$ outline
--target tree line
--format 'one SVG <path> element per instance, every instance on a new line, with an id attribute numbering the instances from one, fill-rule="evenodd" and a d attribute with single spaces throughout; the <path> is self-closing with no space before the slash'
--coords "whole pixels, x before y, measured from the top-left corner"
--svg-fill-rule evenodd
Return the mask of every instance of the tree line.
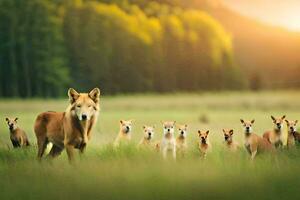
<path id="1" fill-rule="evenodd" d="M 0 0 L 0 97 L 53 97 L 65 95 L 66 88 L 71 86 L 83 90 L 87 90 L 96 86 L 100 87 L 104 93 L 109 94 L 137 92 L 164 92 L 210 90 L 231 89 L 242 89 L 246 87 L 246 82 L 234 60 L 231 37 L 218 22 L 204 11 L 180 8 L 161 2 L 110 0 L 95 1 L 71 0 L 60 1 L 46 0 Z"/>

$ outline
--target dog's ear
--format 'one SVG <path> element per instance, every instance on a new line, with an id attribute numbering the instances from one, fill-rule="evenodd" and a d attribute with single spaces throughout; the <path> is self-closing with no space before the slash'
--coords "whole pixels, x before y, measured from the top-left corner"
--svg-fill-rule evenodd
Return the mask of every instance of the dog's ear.
<path id="1" fill-rule="evenodd" d="M 299 123 L 298 122 L 298 120 L 295 120 L 295 124 Z"/>
<path id="2" fill-rule="evenodd" d="M 143 125 L 142 128 L 145 129 L 146 127 L 146 125 Z"/>
<path id="3" fill-rule="evenodd" d="M 100 98 L 100 89 L 99 88 L 95 88 L 89 92 L 88 95 L 95 103 L 98 103 Z"/>
<path id="4" fill-rule="evenodd" d="M 8 123 L 9 120 L 10 119 L 6 117 L 5 119 Z"/>
<path id="5" fill-rule="evenodd" d="M 197 131 L 199 136 L 201 135 L 201 131 L 199 130 Z"/>
<path id="6" fill-rule="evenodd" d="M 225 130 L 225 129 L 222 129 L 223 133 L 227 132 Z"/>
<path id="7" fill-rule="evenodd" d="M 244 123 L 244 120 L 242 119 L 239 120 L 241 121 L 239 122 Z"/>
<path id="8" fill-rule="evenodd" d="M 284 120 L 286 117 L 286 115 L 283 115 L 281 119 Z"/>
<path id="9" fill-rule="evenodd" d="M 251 124 L 252 124 L 256 121 L 254 120 L 255 119 L 251 120 Z"/>
<path id="10" fill-rule="evenodd" d="M 79 95 L 79 94 L 75 89 L 71 88 L 68 90 L 68 94 L 70 103 L 73 103 L 78 99 Z"/>
<path id="11" fill-rule="evenodd" d="M 188 126 L 186 123 L 185 125 L 184 125 L 186 129 Z"/>
<path id="12" fill-rule="evenodd" d="M 232 129 L 229 131 L 230 135 L 233 135 L 233 129 Z"/>
<path id="13" fill-rule="evenodd" d="M 123 124 L 123 120 L 120 120 L 120 123 Z"/>
<path id="14" fill-rule="evenodd" d="M 289 121 L 285 119 L 286 124 L 289 124 Z"/>
<path id="15" fill-rule="evenodd" d="M 276 120 L 274 116 L 271 116 L 271 118 L 274 122 Z"/>
<path id="16" fill-rule="evenodd" d="M 16 123 L 18 121 L 18 117 L 17 116 L 14 120 Z"/>
<path id="17" fill-rule="evenodd" d="M 209 130 L 207 130 L 206 132 L 207 136 L 209 134 Z"/>

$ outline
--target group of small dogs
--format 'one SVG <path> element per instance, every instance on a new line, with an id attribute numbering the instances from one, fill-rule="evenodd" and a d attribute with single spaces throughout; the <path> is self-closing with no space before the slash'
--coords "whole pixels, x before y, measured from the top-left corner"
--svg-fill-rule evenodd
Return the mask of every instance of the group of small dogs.
<path id="1" fill-rule="evenodd" d="M 69 104 L 65 112 L 58 112 L 50 111 L 39 114 L 35 120 L 34 129 L 37 140 L 38 152 L 39 161 L 43 156 L 49 142 L 53 144 L 48 156 L 53 158 L 61 154 L 65 148 L 70 162 L 74 161 L 74 149 L 78 149 L 80 153 L 84 153 L 88 142 L 91 138 L 91 132 L 97 121 L 100 109 L 100 88 L 95 88 L 88 93 L 79 93 L 75 90 L 71 88 L 68 90 Z M 296 127 L 298 120 L 287 120 L 285 115 L 279 118 L 271 117 L 274 124 L 274 129 L 264 133 L 262 137 L 254 133 L 252 128 L 254 120 L 248 121 L 240 120 L 244 128 L 245 141 L 244 145 L 253 160 L 258 153 L 267 152 L 274 152 L 275 149 L 282 147 L 285 143 L 283 140 L 283 125 L 285 121 L 288 129 L 288 134 L 286 144 L 288 148 L 294 146 L 296 142 L 300 142 L 300 133 L 298 133 Z M 144 135 L 138 145 L 140 147 L 152 147 L 161 152 L 165 159 L 170 154 L 175 160 L 177 154 L 184 155 L 187 150 L 187 125 L 176 125 L 176 121 L 161 122 L 163 123 L 163 138 L 158 142 L 153 142 L 154 130 L 155 126 L 143 126 Z M 30 145 L 26 134 L 17 124 L 18 118 L 5 118 L 10 131 L 10 137 L 12 144 L 15 148 L 22 147 Z M 114 142 L 114 147 L 117 148 L 122 142 L 127 143 L 131 141 L 132 120 L 120 120 L 120 130 Z M 205 158 L 207 153 L 211 151 L 212 146 L 209 141 L 209 131 L 204 131 L 198 130 L 198 146 L 201 157 Z M 233 129 L 223 129 L 224 139 L 224 146 L 229 150 L 234 152 L 240 149 L 240 145 L 233 140 Z M 178 136 L 175 138 L 175 125 L 178 130 Z"/>

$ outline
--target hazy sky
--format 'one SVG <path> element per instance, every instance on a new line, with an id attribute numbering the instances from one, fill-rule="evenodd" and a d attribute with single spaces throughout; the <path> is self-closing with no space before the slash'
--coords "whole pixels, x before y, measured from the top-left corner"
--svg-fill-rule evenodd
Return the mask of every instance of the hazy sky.
<path id="1" fill-rule="evenodd" d="M 265 22 L 275 25 L 285 27 L 291 30 L 300 31 L 300 0 L 223 0 L 229 7 L 240 12 L 245 15 L 250 16 Z"/>

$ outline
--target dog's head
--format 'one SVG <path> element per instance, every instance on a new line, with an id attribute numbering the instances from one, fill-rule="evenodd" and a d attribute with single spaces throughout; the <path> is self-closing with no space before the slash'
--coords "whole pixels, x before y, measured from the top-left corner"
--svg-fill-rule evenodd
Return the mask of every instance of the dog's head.
<path id="1" fill-rule="evenodd" d="M 226 142 L 232 142 L 233 133 L 233 129 L 223 129 L 224 138 Z"/>
<path id="2" fill-rule="evenodd" d="M 286 117 L 284 114 L 283 116 L 279 118 L 275 118 L 274 116 L 271 116 L 271 118 L 275 127 L 275 129 L 280 131 L 282 129 L 285 117 Z"/>
<path id="3" fill-rule="evenodd" d="M 165 121 L 167 122 L 163 122 L 163 131 L 165 136 L 168 135 L 172 136 L 174 135 L 175 123 L 177 122 L 173 121 Z"/>
<path id="4" fill-rule="evenodd" d="M 208 140 L 209 130 L 205 131 L 202 131 L 198 130 L 198 134 L 200 141 L 202 144 L 206 144 Z"/>
<path id="5" fill-rule="evenodd" d="M 132 120 L 120 120 L 120 128 L 121 132 L 126 133 L 124 134 L 129 134 L 131 132 L 132 128 Z"/>
<path id="6" fill-rule="evenodd" d="M 189 126 L 185 125 L 179 125 L 178 128 L 179 136 L 183 138 L 186 138 L 187 132 L 187 127 Z"/>
<path id="7" fill-rule="evenodd" d="M 144 133 L 144 138 L 149 139 L 147 140 L 151 140 L 153 138 L 154 134 L 154 130 L 155 126 L 148 126 L 144 125 L 143 127 Z"/>
<path id="8" fill-rule="evenodd" d="M 7 118 L 5 119 L 9 128 L 9 130 L 13 131 L 13 130 L 17 129 L 17 124 L 18 118 L 12 118 L 14 119 L 10 118 Z"/>
<path id="9" fill-rule="evenodd" d="M 254 119 L 250 121 L 245 121 L 242 119 L 240 119 L 241 122 L 244 128 L 244 132 L 248 134 L 252 133 L 252 126 L 255 121 Z"/>
<path id="10" fill-rule="evenodd" d="M 298 120 L 293 120 L 295 121 L 289 120 L 285 120 L 288 128 L 288 132 L 289 131 L 293 133 L 296 132 L 297 129 L 296 126 L 298 122 Z"/>
<path id="11" fill-rule="evenodd" d="M 72 88 L 71 87 L 68 91 L 69 100 L 71 105 L 71 111 L 73 115 L 77 116 L 77 118 L 81 121 L 85 121 L 89 120 L 94 116 L 98 114 L 99 108 L 100 94 L 100 90 L 97 88 L 95 88 L 88 93 L 79 93 Z"/>

